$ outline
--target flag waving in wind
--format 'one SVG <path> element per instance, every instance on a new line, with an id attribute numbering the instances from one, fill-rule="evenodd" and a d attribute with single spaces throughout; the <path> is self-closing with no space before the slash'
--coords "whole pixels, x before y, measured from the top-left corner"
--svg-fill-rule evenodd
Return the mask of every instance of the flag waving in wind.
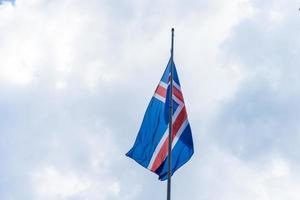
<path id="1" fill-rule="evenodd" d="M 172 129 L 171 138 L 172 136 L 171 174 L 172 174 L 189 160 L 194 153 L 191 129 L 188 121 L 186 109 L 175 65 L 172 58 L 171 58 L 158 85 L 145 113 L 143 121 L 135 142 L 134 145 L 126 155 L 134 160 L 144 167 L 159 175 L 159 180 L 166 180 L 168 177 L 168 162 L 169 124 L 170 94 L 171 88 L 170 79 L 171 69 L 173 69 L 172 109 Z"/>

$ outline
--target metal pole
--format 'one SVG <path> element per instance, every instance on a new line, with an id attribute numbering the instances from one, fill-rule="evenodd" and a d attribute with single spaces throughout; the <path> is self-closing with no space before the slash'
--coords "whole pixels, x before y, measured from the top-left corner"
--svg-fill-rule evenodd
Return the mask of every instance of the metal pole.
<path id="1" fill-rule="evenodd" d="M 174 35 L 174 28 L 171 29 L 172 34 L 171 47 L 171 61 L 170 80 L 170 94 L 169 98 L 170 102 L 169 111 L 169 124 L 168 147 L 168 176 L 167 195 L 167 200 L 171 200 L 171 182 L 172 168 L 171 170 L 172 162 L 172 124 L 173 106 L 173 102 L 172 98 L 173 94 L 173 62 L 173 53 Z"/>

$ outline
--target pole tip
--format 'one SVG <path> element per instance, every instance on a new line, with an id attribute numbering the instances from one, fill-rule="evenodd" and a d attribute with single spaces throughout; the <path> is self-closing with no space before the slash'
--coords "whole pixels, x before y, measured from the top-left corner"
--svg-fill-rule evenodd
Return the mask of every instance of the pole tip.
<path id="1" fill-rule="evenodd" d="M 174 32 L 174 28 L 172 28 L 171 31 Z"/>

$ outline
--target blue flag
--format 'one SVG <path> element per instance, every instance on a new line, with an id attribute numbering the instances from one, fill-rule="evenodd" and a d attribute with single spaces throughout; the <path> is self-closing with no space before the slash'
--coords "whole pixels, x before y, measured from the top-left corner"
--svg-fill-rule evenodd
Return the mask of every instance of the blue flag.
<path id="1" fill-rule="evenodd" d="M 172 157 L 171 174 L 173 175 L 174 172 L 188 161 L 194 153 L 191 129 L 188 121 L 186 109 L 175 65 L 172 59 L 170 59 L 162 77 L 149 104 L 135 142 L 133 146 L 126 155 L 134 160 L 144 167 L 159 175 L 159 180 L 166 180 L 168 176 L 168 146 L 169 124 L 169 116 L 170 92 L 170 75 L 171 69 L 173 66 L 173 95 L 172 99 L 173 103 L 172 128 Z"/>
<path id="2" fill-rule="evenodd" d="M 5 2 L 10 2 L 13 6 L 15 4 L 15 0 L 0 0 L 0 5 L 4 3 Z"/>

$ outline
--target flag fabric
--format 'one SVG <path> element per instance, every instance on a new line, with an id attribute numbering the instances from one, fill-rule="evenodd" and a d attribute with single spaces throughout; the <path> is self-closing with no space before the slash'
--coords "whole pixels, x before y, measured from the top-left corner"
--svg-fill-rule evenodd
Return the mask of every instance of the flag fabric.
<path id="1" fill-rule="evenodd" d="M 188 121 L 186 109 L 175 65 L 172 59 L 170 59 L 161 79 L 148 106 L 135 142 L 133 146 L 126 155 L 131 158 L 144 167 L 150 170 L 158 175 L 160 180 L 166 180 L 168 177 L 168 145 L 169 125 L 170 87 L 170 78 L 171 68 L 173 68 L 173 92 L 172 99 L 173 103 L 172 118 L 172 155 L 171 174 L 173 175 L 174 172 L 188 161 L 192 156 L 194 152 L 192 135 L 190 126 Z"/>
<path id="2" fill-rule="evenodd" d="M 5 2 L 9 2 L 14 5 L 15 4 L 15 0 L 0 0 L 0 5 L 4 3 Z"/>

